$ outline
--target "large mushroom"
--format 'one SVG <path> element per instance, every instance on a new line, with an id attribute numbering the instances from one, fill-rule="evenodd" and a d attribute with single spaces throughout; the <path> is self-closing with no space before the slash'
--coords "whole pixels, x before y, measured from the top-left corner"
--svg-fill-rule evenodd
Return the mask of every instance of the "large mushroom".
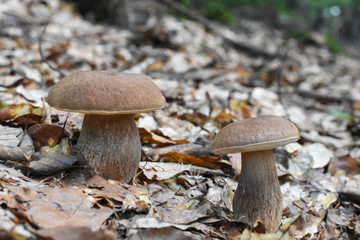
<path id="1" fill-rule="evenodd" d="M 248 224 L 253 227 L 257 226 L 260 221 L 263 224 L 267 232 L 273 232 L 277 230 L 281 223 L 282 211 L 282 198 L 273 155 L 273 149 L 279 146 L 285 145 L 292 142 L 296 142 L 299 138 L 299 132 L 296 126 L 286 119 L 276 116 L 263 116 L 261 117 L 251 118 L 229 124 L 220 131 L 213 140 L 212 151 L 217 154 L 228 154 L 241 152 L 242 158 L 242 171 L 238 178 L 238 186 L 235 192 L 233 203 L 233 210 L 234 218 Z"/>
<path id="2" fill-rule="evenodd" d="M 136 172 L 138 167 L 141 156 L 141 144 L 138 131 L 133 116 L 136 113 L 152 111 L 153 110 L 163 108 L 165 104 L 165 99 L 159 89 L 148 77 L 138 74 L 117 73 L 96 71 L 85 71 L 74 73 L 66 77 L 50 89 L 47 100 L 50 105 L 60 110 L 68 111 L 81 112 L 85 114 L 80 136 L 77 147 L 77 151 L 82 155 L 93 172 L 107 178 L 125 182 L 129 182 Z"/>

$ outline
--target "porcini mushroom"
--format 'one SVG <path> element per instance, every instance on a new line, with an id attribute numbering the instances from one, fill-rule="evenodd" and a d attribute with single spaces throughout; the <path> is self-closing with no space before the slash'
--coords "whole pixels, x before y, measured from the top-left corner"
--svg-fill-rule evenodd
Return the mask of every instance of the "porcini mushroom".
<path id="1" fill-rule="evenodd" d="M 273 149 L 279 146 L 285 145 L 292 142 L 296 142 L 299 138 L 299 132 L 296 126 L 286 119 L 276 116 L 262 116 L 243 120 L 229 124 L 220 131 L 213 140 L 212 151 L 217 154 L 228 154 L 241 152 L 242 158 L 242 171 L 238 178 L 238 186 L 235 192 L 233 202 L 233 210 L 234 218 L 248 224 L 253 227 L 257 226 L 260 221 L 263 224 L 267 232 L 273 232 L 277 230 L 281 223 L 282 211 L 282 198 L 273 155 Z"/>
<path id="2" fill-rule="evenodd" d="M 80 112 L 85 113 L 84 119 L 77 147 L 78 152 L 82 155 L 93 172 L 107 178 L 113 179 L 125 182 L 129 182 L 136 172 L 138 167 L 141 156 L 141 144 L 139 134 L 133 116 L 136 113 L 152 111 L 153 110 L 163 108 L 165 104 L 165 99 L 159 89 L 148 77 L 138 74 L 117 73 L 96 71 L 86 71 L 82 72 L 77 72 L 67 76 L 51 88 L 46 101 L 52 106 L 60 110 Z"/>

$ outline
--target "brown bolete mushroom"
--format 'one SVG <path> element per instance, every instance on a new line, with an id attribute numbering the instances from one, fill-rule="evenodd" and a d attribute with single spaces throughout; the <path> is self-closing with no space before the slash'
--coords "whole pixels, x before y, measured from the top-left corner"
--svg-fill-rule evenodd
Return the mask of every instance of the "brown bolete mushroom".
<path id="1" fill-rule="evenodd" d="M 286 119 L 276 116 L 262 116 L 243 120 L 229 124 L 220 131 L 213 140 L 212 151 L 217 154 L 228 154 L 241 152 L 242 158 L 242 171 L 238 178 L 238 186 L 235 192 L 233 203 L 233 208 L 234 218 L 248 224 L 253 227 L 257 226 L 258 222 L 262 223 L 268 232 L 273 232 L 277 230 L 281 223 L 282 211 L 282 198 L 273 155 L 273 149 L 279 146 L 285 145 L 292 142 L 296 142 L 299 138 L 299 132 L 296 126 Z"/>
<path id="2" fill-rule="evenodd" d="M 85 114 L 80 137 L 77 146 L 77 151 L 82 155 L 93 172 L 107 178 L 125 182 L 129 182 L 136 172 L 138 167 L 141 156 L 141 144 L 139 134 L 133 116 L 136 113 L 152 111 L 153 110 L 163 108 L 165 104 L 165 99 L 158 87 L 146 76 L 138 74 L 117 73 L 96 71 L 86 71 L 82 72 L 77 72 L 67 76 L 50 89 L 47 99 L 48 103 L 59 110 L 81 112 Z"/>

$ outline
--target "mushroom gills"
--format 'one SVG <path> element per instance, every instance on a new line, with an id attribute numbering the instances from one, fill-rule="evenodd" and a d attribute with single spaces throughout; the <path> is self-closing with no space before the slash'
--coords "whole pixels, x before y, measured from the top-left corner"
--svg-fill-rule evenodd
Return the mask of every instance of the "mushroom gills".
<path id="1" fill-rule="evenodd" d="M 265 150 L 263 151 L 259 151 L 242 153 L 242 171 L 237 179 L 239 184 L 235 192 L 233 203 L 234 218 L 248 224 L 253 227 L 257 226 L 258 222 L 261 222 L 265 227 L 267 232 L 273 232 L 277 230 L 281 223 L 282 211 L 282 197 L 278 180 L 275 163 L 273 159 L 273 150 Z"/>

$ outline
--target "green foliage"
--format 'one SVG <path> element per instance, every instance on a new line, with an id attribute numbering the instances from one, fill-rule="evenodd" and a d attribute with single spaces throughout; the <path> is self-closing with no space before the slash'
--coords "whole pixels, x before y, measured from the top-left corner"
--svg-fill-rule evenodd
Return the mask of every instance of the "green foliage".
<path id="1" fill-rule="evenodd" d="M 339 118 L 346 120 L 353 120 L 354 118 L 354 116 L 352 114 L 336 110 L 332 109 L 331 112 L 333 115 Z"/>
<path id="2" fill-rule="evenodd" d="M 333 36 L 332 34 L 328 33 L 326 36 L 326 43 L 333 53 L 340 55 L 346 55 L 346 53 L 342 48 L 338 42 Z"/>
<path id="3" fill-rule="evenodd" d="M 190 0 L 181 0 L 181 4 L 186 7 L 189 8 L 190 8 Z"/>
<path id="4" fill-rule="evenodd" d="M 230 3 L 226 1 L 210 0 L 203 0 L 206 6 L 206 14 L 210 19 L 214 19 L 226 24 L 230 24 L 230 25 L 234 23 L 233 15 L 230 9 L 231 4 Z"/>
<path id="5" fill-rule="evenodd" d="M 231 13 L 231 9 L 236 6 L 249 6 L 258 7 L 267 6 L 272 8 L 282 15 L 286 15 L 291 16 L 294 14 L 291 8 L 291 0 L 201 0 L 206 5 L 208 17 L 212 18 L 220 21 L 226 23 L 233 22 L 233 18 Z M 309 16 L 302 16 L 305 17 L 309 17 L 313 20 L 316 16 L 317 12 L 330 7 L 334 6 L 355 8 L 359 6 L 359 0 L 304 0 L 303 5 L 307 7 L 309 12 Z M 182 1 L 185 6 L 189 5 L 190 0 L 182 0 Z"/>
<path id="6" fill-rule="evenodd" d="M 238 6 L 269 7 L 273 8 L 278 14 L 302 21 L 313 21 L 317 18 L 319 14 L 323 14 L 324 10 L 327 11 L 332 7 L 336 6 L 340 8 L 346 8 L 356 9 L 360 8 L 360 0 L 304 0 L 300 3 L 295 0 L 198 0 L 203 3 L 207 17 L 226 24 L 232 25 L 234 22 L 234 18 L 232 13 L 232 9 Z M 326 43 L 335 54 L 346 54 L 334 37 L 330 34 L 326 34 Z M 306 15 L 297 15 L 300 13 L 296 13 L 296 6 L 300 6 L 305 9 Z M 184 6 L 191 7 L 191 0 L 181 0 Z M 298 38 L 303 38 L 305 33 L 299 33 Z M 331 21 L 331 15 L 327 21 Z"/>
<path id="7" fill-rule="evenodd" d="M 0 109 L 5 107 L 9 105 L 8 104 L 2 100 L 0 100 Z"/>

